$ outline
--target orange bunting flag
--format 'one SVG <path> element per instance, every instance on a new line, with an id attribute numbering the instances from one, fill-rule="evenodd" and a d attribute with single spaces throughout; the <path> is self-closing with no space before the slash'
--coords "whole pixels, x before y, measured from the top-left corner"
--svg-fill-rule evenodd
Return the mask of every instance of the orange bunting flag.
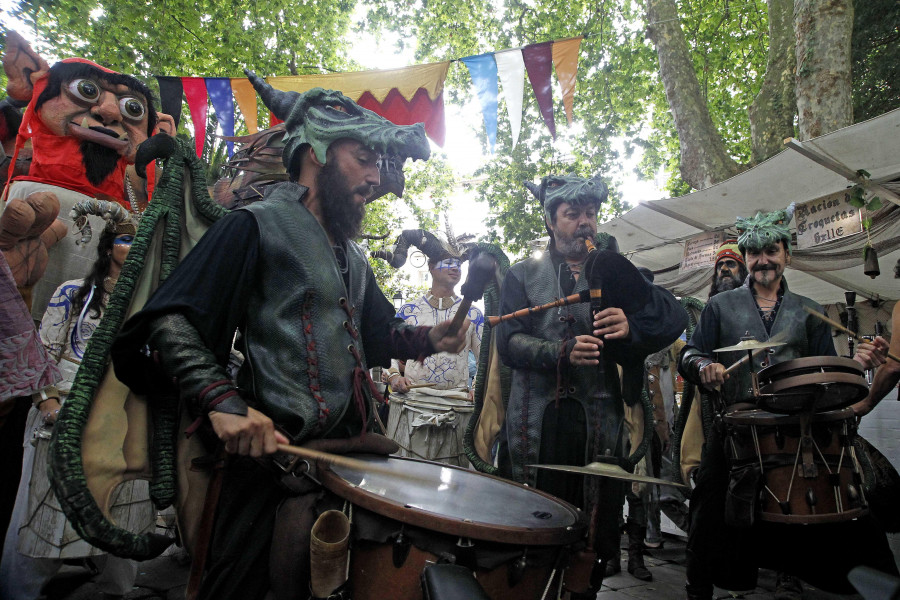
<path id="1" fill-rule="evenodd" d="M 557 78 L 561 87 L 565 111 L 568 124 L 571 125 L 573 120 L 573 105 L 579 49 L 583 37 L 579 37 L 553 42 L 552 49 L 552 59 L 556 70 Z"/>

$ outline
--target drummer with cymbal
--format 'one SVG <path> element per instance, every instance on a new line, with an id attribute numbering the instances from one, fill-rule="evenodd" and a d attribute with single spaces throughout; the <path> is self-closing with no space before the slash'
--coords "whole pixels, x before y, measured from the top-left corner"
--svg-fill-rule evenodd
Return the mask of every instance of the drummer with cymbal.
<path id="1" fill-rule="evenodd" d="M 592 568 L 591 589 L 599 589 L 607 561 L 619 552 L 618 516 L 623 502 L 624 486 L 609 479 L 568 474 L 528 467 L 538 463 L 583 466 L 604 457 L 615 461 L 622 456 L 623 390 L 615 363 L 624 366 L 625 389 L 641 393 L 644 357 L 675 342 L 687 324 L 687 315 L 671 294 L 649 283 L 625 258 L 615 252 L 599 250 L 591 262 L 585 240 L 595 240 L 599 208 L 609 195 L 601 177 L 544 176 L 540 185 L 526 184 L 541 204 L 551 243 L 547 253 L 518 262 L 507 271 L 501 290 L 501 315 L 541 305 L 595 288 L 587 265 L 614 265 L 595 292 L 600 305 L 573 304 L 504 321 L 497 327 L 497 347 L 501 360 L 513 370 L 503 436 L 497 458 L 501 474 L 562 498 L 592 514 L 590 546 L 600 561 Z"/>
<path id="2" fill-rule="evenodd" d="M 738 244 L 750 275 L 742 287 L 715 295 L 703 310 L 697 329 L 679 357 L 679 371 L 684 378 L 709 390 L 720 387 L 720 408 L 750 399 L 752 374 L 763 366 L 802 357 L 836 355 L 829 326 L 803 309 L 807 306 L 821 313 L 821 307 L 810 299 L 791 292 L 784 277 L 784 271 L 791 261 L 791 236 L 789 225 L 793 212 L 793 205 L 787 209 L 737 220 Z M 717 420 L 706 443 L 690 502 L 691 517 L 687 553 L 687 596 L 689 600 L 710 600 L 714 583 L 727 589 L 747 589 L 755 586 L 756 571 L 762 557 L 752 551 L 754 541 L 765 539 L 768 548 L 779 549 L 785 546 L 777 538 L 785 532 L 769 523 L 757 523 L 751 530 L 728 527 L 724 520 L 729 473 L 724 449 L 725 439 L 721 422 Z M 790 547 L 797 550 L 789 561 L 772 560 L 764 565 L 806 578 L 815 572 L 810 550 L 828 547 L 828 527 L 842 528 L 833 542 L 854 556 L 847 565 L 867 564 L 883 570 L 896 571 L 884 534 L 869 517 L 838 525 L 793 528 Z M 752 358 L 752 367 L 744 363 L 729 373 L 714 353 L 717 349 L 770 340 L 772 346 Z M 868 369 L 884 363 L 887 343 L 882 337 L 873 342 L 859 345 L 854 359 Z M 845 573 L 818 573 L 817 585 L 839 587 L 846 582 Z M 803 539 L 808 548 L 799 548 L 796 542 Z"/>

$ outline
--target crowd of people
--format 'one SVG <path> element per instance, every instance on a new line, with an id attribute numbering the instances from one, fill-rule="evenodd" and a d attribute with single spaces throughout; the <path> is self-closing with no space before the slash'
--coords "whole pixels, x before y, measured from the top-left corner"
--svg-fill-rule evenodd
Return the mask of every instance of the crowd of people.
<path id="1" fill-rule="evenodd" d="M 379 287 L 365 251 L 357 244 L 367 203 L 380 187 L 383 160 L 427 159 L 430 151 L 422 125 L 397 126 L 335 91 L 280 92 L 251 73 L 250 80 L 269 109 L 285 123 L 283 161 L 287 180 L 267 188 L 263 199 L 218 218 L 142 306 L 133 306 L 106 359 L 130 401 L 176 399 L 215 470 L 215 501 L 201 507 L 209 524 L 195 548 L 196 598 L 220 599 L 310 598 L 310 529 L 334 500 L 322 486 L 316 461 L 290 459 L 283 444 L 326 451 L 335 456 L 358 451 L 388 455 L 398 447 L 377 433 L 376 407 L 384 400 L 369 369 L 383 366 L 390 389 L 403 393 L 418 385 L 470 391 L 469 355 L 479 356 L 486 324 L 481 310 L 472 307 L 459 328 L 452 321 L 460 305 L 461 255 L 447 248 L 428 256 L 431 289 L 397 311 Z M 757 567 L 776 568 L 784 591 L 797 590 L 796 576 L 825 589 L 847 591 L 846 572 L 859 564 L 897 575 L 882 525 L 872 516 L 796 529 L 746 516 L 753 525 L 736 525 L 727 429 L 722 416 L 754 402 L 754 374 L 764 366 L 806 357 L 836 356 L 829 324 L 813 315 L 823 307 L 789 290 L 784 270 L 791 264 L 790 211 L 737 219 L 737 236 L 716 253 L 709 299 L 689 340 L 678 342 L 690 322 L 682 303 L 616 251 L 614 239 L 598 247 L 598 214 L 609 193 L 601 178 L 554 174 L 528 186 L 540 208 L 550 238 L 546 253 L 516 262 L 502 275 L 499 314 L 527 313 L 494 326 L 492 339 L 506 376 L 503 420 L 490 456 L 497 475 L 567 501 L 585 515 L 587 534 L 579 548 L 590 555 L 586 586 L 566 593 L 571 599 L 594 598 L 604 578 L 620 571 L 620 521 L 627 485 L 619 480 L 534 468 L 541 463 L 579 467 L 599 461 L 634 471 L 638 447 L 649 448 L 649 473 L 658 477 L 669 442 L 673 381 L 648 392 L 647 366 L 662 364 L 702 390 L 701 401 L 716 415 L 690 479 L 689 515 L 681 497 L 662 503 L 688 532 L 686 597 L 711 600 L 714 585 L 737 591 L 754 587 Z M 137 80 L 80 60 L 68 60 L 38 77 L 23 125 L 33 145 L 32 172 L 12 181 L 9 198 L 24 198 L 35 190 L 56 193 L 64 214 L 84 200 L 79 237 L 91 239 L 86 215 L 94 225 L 91 262 L 85 266 L 81 243 L 51 249 L 43 285 L 57 289 L 41 307 L 27 306 L 5 257 L 0 264 L 0 360 L 5 365 L 0 387 L 4 439 L 14 428 L 23 443 L 13 489 L 0 569 L 2 599 L 35 599 L 66 558 L 92 557 L 101 569 L 102 592 L 113 598 L 129 593 L 137 567 L 127 552 L 109 554 L 87 542 L 93 527 L 71 522 L 55 497 L 46 449 L 71 389 L 87 379 L 80 364 L 117 288 L 153 180 L 132 179 L 137 146 L 160 129 L 149 90 Z M 869 396 L 851 407 L 862 418 L 900 381 L 900 363 L 886 359 L 889 351 L 900 355 L 900 337 L 879 337 L 858 344 L 853 358 L 862 368 L 877 369 Z M 118 486 L 111 518 L 136 535 L 152 530 L 156 516 L 146 482 L 136 479 Z M 653 576 L 642 560 L 648 524 L 658 532 L 658 491 L 655 504 L 629 495 L 627 572 L 645 581 Z M 734 369 L 720 350 L 749 337 L 759 341 L 778 339 L 778 344 Z M 627 415 L 645 405 L 658 402 L 650 440 L 628 436 Z M 575 294 L 592 298 L 541 311 L 528 310 Z M 235 375 L 228 365 L 235 349 L 243 359 Z M 837 551 L 823 539 L 849 540 Z"/>

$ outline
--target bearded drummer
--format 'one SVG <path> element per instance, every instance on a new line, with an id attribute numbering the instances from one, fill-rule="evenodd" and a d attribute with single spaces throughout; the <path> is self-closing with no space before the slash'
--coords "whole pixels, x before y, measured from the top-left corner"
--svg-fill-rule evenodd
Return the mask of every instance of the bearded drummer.
<path id="1" fill-rule="evenodd" d="M 591 537 L 597 561 L 591 574 L 591 591 L 584 596 L 592 598 L 602 582 L 606 562 L 619 552 L 618 518 L 624 498 L 623 485 L 615 481 L 532 468 L 536 463 L 584 466 L 604 455 L 614 459 L 622 455 L 623 391 L 615 363 L 623 364 L 625 387 L 641 392 L 644 357 L 673 343 L 687 325 L 687 315 L 670 293 L 647 282 L 634 266 L 622 260 L 651 298 L 645 304 L 629 314 L 619 306 L 607 306 L 595 314 L 587 304 L 575 304 L 502 322 L 497 329 L 497 347 L 502 361 L 513 370 L 504 428 L 507 447 L 501 444 L 497 459 L 501 474 L 564 499 L 594 515 Z M 508 270 L 501 289 L 501 315 L 540 305 L 589 289 L 588 275 L 582 272 L 588 258 L 587 240 L 595 240 L 599 211 L 609 192 L 601 179 L 551 175 L 542 179 L 540 185 L 526 184 L 541 204 L 550 240 L 548 252 L 519 262 Z M 602 292 L 605 296 L 620 283 L 613 278 Z"/>
<path id="2" fill-rule="evenodd" d="M 286 124 L 283 159 L 290 181 L 268 187 L 263 200 L 227 214 L 211 228 L 140 312 L 126 324 L 113 352 L 117 375 L 133 389 L 156 392 L 167 382 L 177 382 L 177 393 L 198 419 L 197 425 L 235 457 L 226 465 L 217 507 L 210 546 L 200 597 L 219 600 L 273 597 L 306 597 L 309 593 L 309 518 L 322 491 L 315 478 L 282 461 L 254 460 L 276 452 L 278 443 L 306 444 L 326 438 L 331 452 L 354 445 L 359 449 L 389 453 L 394 443 L 370 433 L 373 384 L 366 373 L 369 365 L 389 366 L 391 358 L 421 359 L 437 351 L 458 352 L 465 343 L 468 321 L 451 336 L 448 321 L 429 327 L 414 327 L 395 317 L 394 309 L 377 284 L 364 252 L 353 240 L 359 233 L 367 201 L 379 185 L 382 155 L 426 160 L 430 150 L 421 124 L 400 127 L 359 106 L 341 93 L 317 88 L 302 94 L 276 91 L 252 73 L 249 77 L 268 108 Z M 237 328 L 242 334 L 241 350 L 246 358 L 234 384 L 225 373 L 228 355 Z"/>
<path id="3" fill-rule="evenodd" d="M 869 516 L 839 524 L 800 527 L 758 522 L 749 530 L 726 526 L 724 518 L 729 475 L 725 452 L 725 434 L 719 421 L 713 426 L 694 479 L 695 488 L 690 499 L 690 523 L 687 549 L 686 588 L 688 600 L 711 600 L 714 584 L 733 590 L 753 589 L 758 565 L 805 577 L 816 572 L 818 587 L 846 588 L 846 572 L 855 565 L 865 564 L 887 572 L 897 572 L 884 534 Z M 757 371 L 763 358 L 770 364 L 808 356 L 836 356 L 830 326 L 807 312 L 806 307 L 821 313 L 823 308 L 808 298 L 791 292 L 784 277 L 785 268 L 791 264 L 791 236 L 789 225 L 793 208 L 737 220 L 738 247 L 750 275 L 741 287 L 714 295 L 702 312 L 698 326 L 679 358 L 679 371 L 684 378 L 710 391 L 719 387 L 722 407 L 751 399 L 751 366 L 746 364 L 726 375 L 726 366 L 714 360 L 714 349 L 736 345 L 748 334 L 758 341 L 774 339 L 783 343 L 754 358 L 752 368 Z M 868 369 L 884 363 L 888 345 L 880 336 L 871 343 L 859 344 L 854 359 Z M 847 554 L 847 570 L 827 573 L 814 563 L 814 551 L 843 552 Z M 773 551 L 788 547 L 792 549 L 790 560 L 772 560 Z M 761 545 L 757 551 L 752 551 L 754 539 Z"/>

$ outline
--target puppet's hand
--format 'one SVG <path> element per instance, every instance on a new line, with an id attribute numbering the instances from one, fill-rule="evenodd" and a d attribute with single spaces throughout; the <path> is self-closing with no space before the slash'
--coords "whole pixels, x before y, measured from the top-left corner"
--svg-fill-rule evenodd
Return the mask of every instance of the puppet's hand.
<path id="1" fill-rule="evenodd" d="M 66 234 L 66 225 L 57 219 L 60 208 L 57 196 L 50 191 L 30 193 L 25 199 L 14 198 L 8 202 L 7 206 L 0 218 L 0 246 L 13 274 L 17 286 L 24 287 L 32 285 L 40 279 L 46 269 L 49 248 Z"/>

